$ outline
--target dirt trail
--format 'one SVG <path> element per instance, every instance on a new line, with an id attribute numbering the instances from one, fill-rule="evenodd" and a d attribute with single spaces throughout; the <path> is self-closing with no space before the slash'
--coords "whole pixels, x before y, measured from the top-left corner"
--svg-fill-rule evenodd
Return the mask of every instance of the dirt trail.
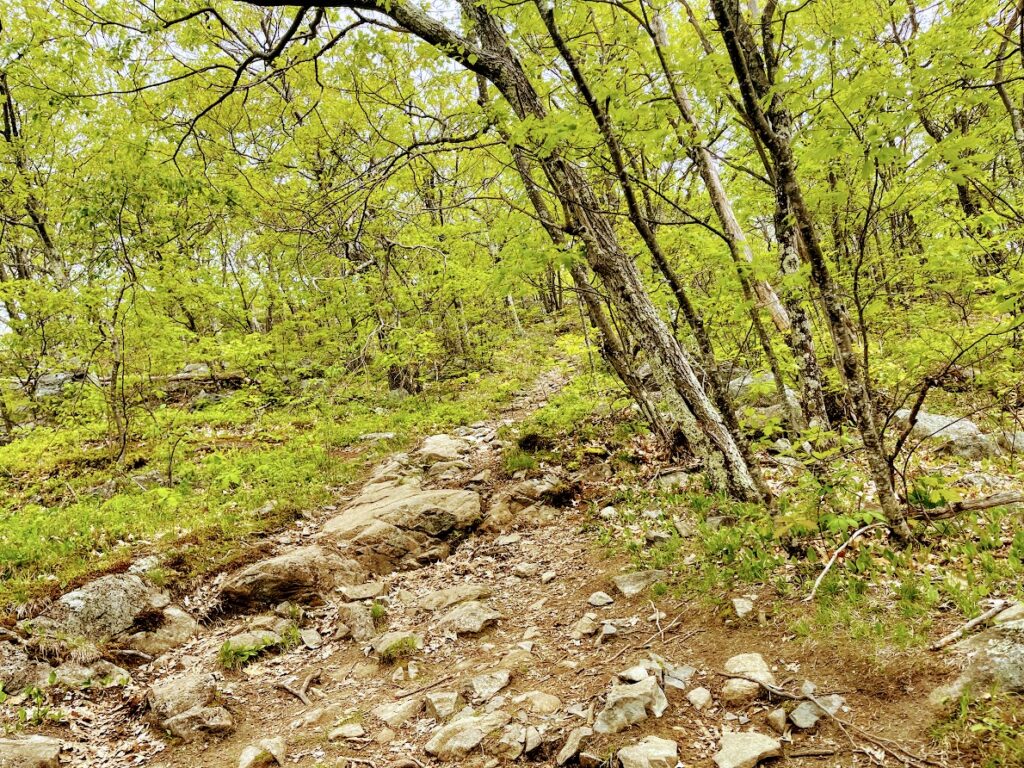
<path id="1" fill-rule="evenodd" d="M 592 735 L 584 741 L 582 762 L 606 759 L 620 748 L 652 734 L 676 743 L 682 765 L 711 765 L 724 731 L 755 730 L 777 738 L 765 718 L 779 705 L 762 698 L 728 705 L 722 700 L 726 660 L 739 653 L 762 653 L 779 684 L 796 689 L 806 677 L 823 693 L 840 692 L 846 701 L 840 716 L 916 750 L 925 737 L 928 718 L 921 703 L 934 679 L 929 667 L 880 669 L 862 661 L 856 647 L 823 646 L 789 636 L 769 622 L 741 621 L 645 588 L 631 598 L 616 589 L 611 579 L 634 569 L 624 558 L 610 557 L 597 541 L 589 511 L 572 505 L 520 517 L 500 530 L 477 530 L 455 544 L 449 557 L 422 566 L 383 575 L 375 633 L 410 631 L 422 636 L 423 647 L 395 663 L 385 663 L 370 648 L 374 641 L 339 637 L 346 599 L 335 593 L 305 610 L 300 625 L 314 639 L 281 652 L 264 654 L 235 672 L 225 670 L 217 658 L 226 639 L 253 626 L 253 612 L 212 616 L 195 639 L 133 670 L 129 687 L 68 693 L 65 703 L 70 727 L 51 731 L 66 742 L 65 764 L 98 768 L 142 765 L 184 768 L 237 766 L 248 745 L 279 736 L 286 744 L 285 765 L 318 766 L 364 765 L 379 768 L 424 764 L 495 765 L 511 762 L 515 747 L 495 745 L 496 732 L 458 758 L 434 759 L 424 748 L 442 725 L 422 709 L 392 728 L 379 717 L 381 705 L 418 701 L 425 695 L 462 692 L 476 714 L 504 713 L 521 725 L 529 751 L 517 760 L 537 765 L 553 765 L 571 730 L 592 726 L 618 673 L 658 655 L 671 664 L 689 668 L 685 684 L 674 687 L 659 676 L 669 705 L 660 717 L 650 716 L 622 732 Z M 200 671 L 217 678 L 218 700 L 231 714 L 235 727 L 229 735 L 185 743 L 167 740 L 146 713 L 145 694 L 150 685 Z M 427 487 L 480 488 L 487 508 L 503 489 L 495 484 L 500 453 L 495 434 L 498 425 L 520 420 L 560 387 L 561 377 L 549 374 L 496 421 L 459 431 L 472 447 L 463 467 L 454 467 Z M 791 729 L 780 745 L 787 765 L 868 765 L 873 757 L 850 751 L 869 744 L 860 737 L 848 737 L 827 719 L 806 733 Z M 424 609 L 423 598 L 453 587 L 481 586 L 479 604 L 501 615 L 480 633 L 457 633 L 441 620 L 452 607 Z M 321 525 L 353 499 L 347 497 L 318 518 L 303 519 L 273 539 L 269 557 L 326 540 Z M 474 675 L 509 672 L 508 685 L 476 704 L 466 689 Z M 183 604 L 198 612 L 222 586 L 223 577 L 203 586 Z M 686 696 L 700 686 L 711 692 L 711 704 L 698 711 Z M 613 601 L 600 607 L 589 604 L 599 590 Z"/>

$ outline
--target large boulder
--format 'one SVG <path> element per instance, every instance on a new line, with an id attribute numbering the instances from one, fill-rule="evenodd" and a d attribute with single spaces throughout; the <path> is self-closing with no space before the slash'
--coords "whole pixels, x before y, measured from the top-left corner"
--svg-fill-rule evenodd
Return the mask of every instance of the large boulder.
<path id="1" fill-rule="evenodd" d="M 424 489 L 417 477 L 403 477 L 398 479 L 370 484 L 339 514 L 328 521 L 323 528 L 325 534 L 347 544 L 366 567 L 378 573 L 385 573 L 400 567 L 408 567 L 447 556 L 446 538 L 475 526 L 481 519 L 481 504 L 479 493 L 464 490 Z"/>
<path id="2" fill-rule="evenodd" d="M 212 675 L 203 673 L 190 673 L 166 679 L 150 688 L 147 694 L 147 701 L 154 719 L 161 728 L 186 742 L 195 740 L 203 736 L 229 733 L 233 730 L 234 724 L 230 713 L 217 702 L 218 694 L 216 682 Z"/>
<path id="3" fill-rule="evenodd" d="M 446 434 L 438 434 L 426 438 L 414 455 L 423 465 L 430 465 L 440 462 L 455 462 L 471 451 L 472 446 L 467 440 Z"/>
<path id="4" fill-rule="evenodd" d="M 966 663 L 961 674 L 952 684 L 936 689 L 931 696 L 932 702 L 939 703 L 956 698 L 967 691 L 982 695 L 993 688 L 1009 692 L 1024 693 L 1024 620 L 1014 620 L 991 628 L 957 644 L 956 650 L 963 654 Z"/>
<path id="5" fill-rule="evenodd" d="M 232 574 L 222 585 L 221 596 L 224 601 L 235 605 L 274 604 L 284 601 L 300 602 L 313 600 L 339 586 L 360 583 L 364 577 L 363 571 L 357 562 L 317 545 L 309 545 L 251 564 Z"/>
<path id="6" fill-rule="evenodd" d="M 99 578 L 61 597 L 35 617 L 23 622 L 23 626 L 30 627 L 34 634 L 40 632 L 99 641 L 117 636 L 129 630 L 142 618 L 159 614 L 170 602 L 168 595 L 146 583 L 136 574 L 111 574 Z"/>
<path id="7" fill-rule="evenodd" d="M 9 694 L 19 693 L 28 687 L 43 687 L 48 683 L 53 669 L 49 664 L 29 656 L 22 647 L 10 642 L 0 642 L 0 689 Z"/>
<path id="8" fill-rule="evenodd" d="M 186 641 L 196 630 L 196 622 L 181 609 L 171 605 L 167 593 L 153 586 L 134 572 L 102 576 L 61 597 L 36 616 L 21 623 L 20 627 L 32 637 L 33 642 L 52 651 L 75 647 L 78 657 L 85 660 L 83 640 L 94 647 L 94 658 L 98 658 L 100 646 L 110 642 L 156 655 Z"/>
<path id="9" fill-rule="evenodd" d="M 950 454 L 969 459 L 981 459 L 999 455 L 1003 452 L 998 441 L 984 434 L 975 423 L 965 418 L 953 417 L 919 411 L 911 432 L 911 437 L 919 441 L 926 440 L 934 444 L 939 452 Z M 895 411 L 894 420 L 904 429 L 909 422 L 910 412 L 907 408 Z"/>

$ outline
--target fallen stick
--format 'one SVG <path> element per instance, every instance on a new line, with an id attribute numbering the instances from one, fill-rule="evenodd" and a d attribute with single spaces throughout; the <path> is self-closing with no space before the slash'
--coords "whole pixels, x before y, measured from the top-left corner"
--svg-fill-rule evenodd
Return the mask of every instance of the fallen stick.
<path id="1" fill-rule="evenodd" d="M 987 622 L 1005 609 L 1008 604 L 1006 600 L 998 600 L 991 608 L 975 618 L 967 622 L 959 628 L 945 636 L 931 645 L 929 649 L 933 651 L 939 650 L 951 644 L 960 638 L 966 633 L 977 626 Z"/>
<path id="2" fill-rule="evenodd" d="M 930 521 L 950 518 L 965 512 L 983 510 L 1001 506 L 1007 506 L 1013 504 L 1024 503 L 1024 493 L 1013 491 L 1002 491 L 977 499 L 954 502 L 940 509 L 922 510 L 914 513 L 913 517 L 924 519 Z"/>
<path id="3" fill-rule="evenodd" d="M 805 598 L 805 602 L 809 602 L 813 600 L 820 585 L 824 578 L 828 573 L 842 552 L 854 542 L 858 538 L 869 530 L 886 525 L 886 523 L 877 522 L 862 527 L 856 531 L 836 550 L 822 572 L 816 580 L 809 595 Z"/>
<path id="4" fill-rule="evenodd" d="M 398 694 L 395 698 L 398 699 L 402 699 L 425 691 L 435 687 L 453 679 L 454 675 L 447 675 L 429 684 L 427 684 L 416 689 Z"/>
<path id="5" fill-rule="evenodd" d="M 298 688 L 295 688 L 288 684 L 284 683 L 277 683 L 277 687 L 289 693 L 297 698 L 306 706 L 310 706 L 312 702 L 309 698 L 307 692 L 312 681 L 320 677 L 322 670 L 318 668 L 309 672 L 302 680 Z"/>

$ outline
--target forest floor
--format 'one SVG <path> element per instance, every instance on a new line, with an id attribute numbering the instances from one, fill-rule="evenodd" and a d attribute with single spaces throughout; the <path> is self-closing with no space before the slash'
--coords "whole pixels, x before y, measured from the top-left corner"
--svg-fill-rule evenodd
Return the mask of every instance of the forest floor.
<path id="1" fill-rule="evenodd" d="M 719 541 L 711 505 L 680 504 L 686 472 L 656 461 L 626 461 L 586 435 L 568 436 L 564 467 L 553 465 L 551 451 L 521 451 L 566 382 L 564 371 L 545 373 L 502 413 L 452 432 L 472 448 L 437 480 L 425 464 L 426 488 L 471 489 L 492 505 L 505 492 L 530 478 L 569 478 L 574 493 L 549 506 L 467 531 L 440 560 L 371 577 L 373 595 L 361 603 L 372 613 L 375 634 L 413 631 L 423 642 L 391 659 L 339 631 L 344 615 L 344 585 L 291 617 L 304 640 L 242 660 L 241 669 L 225 669 L 224 647 L 231 637 L 274 622 L 271 611 L 225 609 L 215 598 L 229 573 L 176 589 L 174 600 L 204 620 L 195 637 L 143 665 L 128 665 L 131 682 L 105 687 L 95 684 L 54 694 L 12 697 L 3 705 L 16 731 L 49 734 L 63 742 L 63 765 L 109 768 L 138 765 L 172 768 L 242 766 L 262 739 L 281 739 L 284 766 L 496 765 L 511 762 L 518 748 L 484 739 L 456 757 L 436 758 L 424 751 L 445 718 L 428 707 L 447 705 L 459 692 L 471 707 L 449 717 L 449 729 L 475 716 L 506 715 L 526 729 L 525 764 L 554 765 L 571 730 L 592 725 L 619 674 L 658 657 L 682 679 L 678 687 L 663 683 L 669 707 L 620 732 L 587 736 L 579 762 L 597 765 L 643 737 L 656 736 L 675 742 L 682 766 L 710 766 L 725 733 L 755 731 L 778 741 L 778 764 L 798 766 L 905 765 L 968 766 L 995 754 L 993 765 L 1014 765 L 1013 734 L 997 723 L 981 734 L 965 709 L 953 718 L 927 705 L 930 691 L 955 677 L 957 656 L 929 651 L 925 644 L 965 620 L 955 611 L 924 621 L 920 607 L 936 608 L 924 587 L 912 595 L 899 584 L 866 602 L 841 594 L 849 585 L 829 583 L 815 602 L 802 600 L 819 561 L 801 575 L 802 595 L 782 584 L 787 567 L 742 537 Z M 148 689 L 199 673 L 216 679 L 216 702 L 230 712 L 231 732 L 184 742 L 167 738 L 145 707 Z M 817 697 L 838 693 L 843 707 L 807 729 L 769 724 L 769 714 L 797 703 L 761 692 L 736 696 L 728 691 L 728 661 L 737 654 L 761 654 L 779 687 L 798 696 L 805 681 L 814 682 Z M 323 526 L 346 512 L 361 493 L 349 486 L 283 528 L 260 535 L 230 560 L 233 569 L 331 540 Z M 469 604 L 491 616 L 481 632 L 454 632 L 443 616 L 468 595 L 479 599 Z M 642 590 L 628 597 L 613 583 L 616 576 L 662 568 Z M 502 688 L 473 702 L 472 678 L 506 671 L 509 679 Z M 423 599 L 456 587 L 464 598 L 439 610 L 424 608 Z M 384 722 L 381 705 L 417 702 L 405 722 Z M 688 696 L 699 687 L 710 692 L 710 703 L 697 709 Z M 645 440 L 631 437 L 634 452 L 643 455 Z M 610 602 L 595 606 L 595 592 L 606 592 Z M 733 603 L 734 598 L 752 602 L 749 614 Z M 398 476 L 422 471 L 402 463 Z"/>

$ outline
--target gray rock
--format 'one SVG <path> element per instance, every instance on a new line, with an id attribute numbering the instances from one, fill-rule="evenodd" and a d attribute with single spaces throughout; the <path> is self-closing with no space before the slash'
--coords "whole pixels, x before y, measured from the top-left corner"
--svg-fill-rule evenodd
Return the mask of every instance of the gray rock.
<path id="1" fill-rule="evenodd" d="M 772 757 L 777 757 L 781 755 L 781 743 L 775 738 L 755 732 L 738 733 L 734 732 L 727 732 L 722 734 L 718 751 L 713 758 L 718 768 L 753 768 L 762 760 Z"/>
<path id="2" fill-rule="evenodd" d="M 577 622 L 571 633 L 572 639 L 578 639 L 592 635 L 596 633 L 600 627 L 596 614 L 591 613 L 587 613 Z"/>
<path id="3" fill-rule="evenodd" d="M 512 571 L 512 575 L 522 578 L 530 578 L 537 575 L 540 571 L 540 566 L 535 563 L 528 563 L 522 562 L 513 566 Z"/>
<path id="4" fill-rule="evenodd" d="M 1002 625 L 1014 621 L 1024 620 L 1024 603 L 1015 602 L 996 615 L 992 620 L 992 624 L 996 626 Z"/>
<path id="5" fill-rule="evenodd" d="M 374 638 L 371 644 L 374 651 L 382 660 L 392 661 L 422 649 L 424 645 L 422 635 L 408 631 L 391 631 Z"/>
<path id="6" fill-rule="evenodd" d="M 503 669 L 480 674 L 471 678 L 466 686 L 468 694 L 473 701 L 480 703 L 488 701 L 509 684 L 511 678 L 510 671 Z"/>
<path id="7" fill-rule="evenodd" d="M 0 642 L 0 688 L 9 694 L 19 693 L 27 687 L 35 687 L 42 688 L 48 684 L 53 668 L 47 663 L 31 658 L 20 646 L 10 642 Z"/>
<path id="8" fill-rule="evenodd" d="M 665 581 L 668 575 L 666 571 L 660 570 L 648 570 L 619 575 L 612 579 L 616 588 L 624 597 L 629 598 L 635 597 L 649 588 L 656 583 Z"/>
<path id="9" fill-rule="evenodd" d="M 126 643 L 131 648 L 155 657 L 160 655 L 189 641 L 198 631 L 198 622 L 190 615 L 175 605 L 167 605 L 162 612 L 162 619 L 157 627 L 137 632 L 128 637 Z"/>
<path id="10" fill-rule="evenodd" d="M 446 434 L 437 434 L 426 438 L 416 452 L 417 459 L 425 465 L 440 462 L 456 461 L 472 450 L 472 445 L 469 441 Z"/>
<path id="11" fill-rule="evenodd" d="M 300 630 L 300 639 L 305 647 L 312 650 L 315 649 L 320 648 L 323 642 L 322 637 L 318 631 L 314 628 L 308 628 Z"/>
<path id="12" fill-rule="evenodd" d="M 517 760 L 525 751 L 525 746 L 527 735 L 527 729 L 525 725 L 513 721 L 505 726 L 493 747 L 489 752 L 494 755 L 509 760 Z"/>
<path id="13" fill-rule="evenodd" d="M 450 535 L 474 527 L 481 519 L 481 501 L 478 492 L 465 490 L 423 489 L 419 478 L 405 477 L 393 481 L 375 482 L 365 486 L 357 497 L 339 514 L 327 521 L 322 529 L 324 533 L 347 544 L 366 567 L 377 573 L 387 573 L 401 567 L 408 567 L 444 557 L 448 550 L 444 539 Z"/>
<path id="14" fill-rule="evenodd" d="M 170 603 L 168 595 L 143 581 L 139 576 L 132 574 L 111 574 L 99 578 L 61 597 L 33 619 L 22 622 L 22 626 L 30 625 L 34 634 L 45 634 L 53 637 L 86 638 L 98 644 L 131 630 L 137 621 L 160 611 Z"/>
<path id="15" fill-rule="evenodd" d="M 613 598 L 603 591 L 599 591 L 591 594 L 587 601 L 589 605 L 596 607 L 602 607 L 614 603 Z"/>
<path id="16" fill-rule="evenodd" d="M 385 593 L 386 589 L 386 585 L 380 581 L 372 581 L 361 584 L 342 586 L 339 590 L 346 600 L 351 601 L 367 600 L 379 597 Z"/>
<path id="17" fill-rule="evenodd" d="M 317 545 L 311 545 L 296 549 L 281 555 L 253 563 L 229 576 L 221 588 L 221 598 L 227 603 L 244 606 L 256 604 L 275 604 L 285 600 L 296 602 L 313 600 L 343 584 L 353 584 L 361 582 L 363 578 L 362 570 L 358 563 Z"/>
<path id="18" fill-rule="evenodd" d="M 990 628 L 956 645 L 956 649 L 966 655 L 967 663 L 962 673 L 952 684 L 935 690 L 929 698 L 934 704 L 957 697 L 966 692 L 983 693 L 993 688 L 1014 693 L 1024 692 L 1024 620 L 1014 620 Z"/>
<path id="19" fill-rule="evenodd" d="M 760 685 L 756 682 L 748 680 L 734 678 L 727 681 L 723 686 L 721 694 L 723 701 L 729 704 L 736 705 L 743 705 L 752 702 L 759 696 L 761 689 Z"/>
<path id="20" fill-rule="evenodd" d="M 426 714 L 439 722 L 445 722 L 466 706 L 466 702 L 458 692 L 452 691 L 439 691 L 426 694 L 425 699 Z"/>
<path id="21" fill-rule="evenodd" d="M 442 760 L 456 760 L 463 757 L 478 746 L 491 734 L 499 731 L 512 720 L 507 713 L 500 710 L 477 716 L 469 716 L 458 719 L 437 729 L 424 747 L 426 752 Z"/>
<path id="22" fill-rule="evenodd" d="M 0 768 L 59 768 L 59 760 L 62 744 L 60 740 L 40 735 L 31 735 L 18 738 L 0 738 Z"/>
<path id="23" fill-rule="evenodd" d="M 440 623 L 459 634 L 476 634 L 497 623 L 502 617 L 500 613 L 478 601 L 474 600 L 457 605 L 441 618 Z"/>
<path id="24" fill-rule="evenodd" d="M 785 710 L 781 708 L 777 708 L 768 714 L 767 719 L 768 724 L 778 735 L 782 735 L 786 732 L 787 724 L 787 714 Z"/>
<path id="25" fill-rule="evenodd" d="M 648 736 L 640 741 L 619 750 L 617 756 L 623 768 L 675 768 L 678 757 L 678 750 L 676 742 L 655 736 Z"/>
<path id="26" fill-rule="evenodd" d="M 329 731 L 328 736 L 328 740 L 332 742 L 344 740 L 357 739 L 365 736 L 365 729 L 358 723 L 353 722 L 351 723 L 346 723 L 336 727 Z"/>
<path id="27" fill-rule="evenodd" d="M 566 764 L 571 760 L 579 753 L 583 743 L 586 739 L 593 735 L 593 731 L 590 727 L 582 726 L 573 729 L 568 735 L 561 749 L 556 757 L 556 764 L 560 766 Z"/>
<path id="28" fill-rule="evenodd" d="M 712 696 L 710 691 L 704 687 L 699 687 L 694 689 L 687 694 L 687 699 L 692 706 L 699 711 L 704 709 L 712 702 Z"/>
<path id="29" fill-rule="evenodd" d="M 548 715 L 557 712 L 561 706 L 561 700 L 552 694 L 537 690 L 532 690 L 517 695 L 512 698 L 512 702 L 519 707 L 532 714 L 539 715 Z"/>
<path id="30" fill-rule="evenodd" d="M 729 674 L 739 675 L 774 686 L 776 682 L 773 673 L 761 654 L 755 653 L 747 653 L 734 656 L 725 662 L 724 671 Z"/>
<path id="31" fill-rule="evenodd" d="M 377 632 L 370 609 L 366 604 L 358 602 L 340 604 L 337 609 L 339 618 L 349 630 L 354 640 L 361 642 L 365 641 L 375 636 Z"/>
<path id="32" fill-rule="evenodd" d="M 845 702 L 842 697 L 835 694 L 815 697 L 817 702 L 807 701 L 802 702 L 790 712 L 789 718 L 793 725 L 802 730 L 807 730 L 815 727 L 820 719 L 826 715 L 836 715 Z"/>
<path id="33" fill-rule="evenodd" d="M 444 609 L 463 602 L 485 598 L 491 596 L 491 588 L 478 584 L 462 584 L 430 593 L 418 600 L 418 606 L 424 610 L 435 611 Z"/>
<path id="34" fill-rule="evenodd" d="M 975 423 L 967 419 L 951 417 L 919 411 L 911 434 L 914 439 L 932 441 L 939 446 L 940 451 L 970 459 L 980 459 L 999 455 L 1002 451 L 997 441 L 983 434 Z M 901 408 L 894 415 L 896 421 L 904 427 L 909 421 L 910 410 Z"/>
<path id="35" fill-rule="evenodd" d="M 131 674 L 122 668 L 107 661 L 102 660 L 86 663 L 80 663 L 69 660 L 54 669 L 51 678 L 56 684 L 71 688 L 76 688 L 86 686 L 108 688 L 117 686 L 126 685 L 131 681 Z"/>
<path id="36" fill-rule="evenodd" d="M 660 718 L 668 706 L 668 702 L 655 677 L 650 677 L 633 684 L 613 686 L 607 696 L 604 707 L 595 720 L 594 731 L 601 734 L 617 733 L 645 719 L 650 715 Z"/>
<path id="37" fill-rule="evenodd" d="M 233 731 L 234 725 L 231 715 L 223 706 L 207 706 L 205 707 L 194 707 L 163 721 L 160 725 L 168 732 L 186 742 L 192 741 L 207 735 L 223 735 Z"/>
<path id="38" fill-rule="evenodd" d="M 424 696 L 415 696 L 410 698 L 390 703 L 381 704 L 372 710 L 372 714 L 392 728 L 398 728 L 409 720 L 419 715 L 424 710 Z"/>
<path id="39" fill-rule="evenodd" d="M 286 758 L 286 746 L 284 740 L 279 737 L 262 739 L 254 744 L 246 746 L 240 757 L 238 768 L 258 768 L 275 764 L 283 765 Z"/>
<path id="40" fill-rule="evenodd" d="M 157 719 L 164 720 L 193 708 L 206 706 L 214 700 L 217 694 L 216 681 L 212 674 L 195 672 L 165 679 L 153 685 L 147 692 L 147 701 L 151 711 Z"/>
<path id="41" fill-rule="evenodd" d="M 743 619 L 752 613 L 754 609 L 754 603 L 750 599 L 738 597 L 731 600 L 734 611 L 737 618 Z"/>

